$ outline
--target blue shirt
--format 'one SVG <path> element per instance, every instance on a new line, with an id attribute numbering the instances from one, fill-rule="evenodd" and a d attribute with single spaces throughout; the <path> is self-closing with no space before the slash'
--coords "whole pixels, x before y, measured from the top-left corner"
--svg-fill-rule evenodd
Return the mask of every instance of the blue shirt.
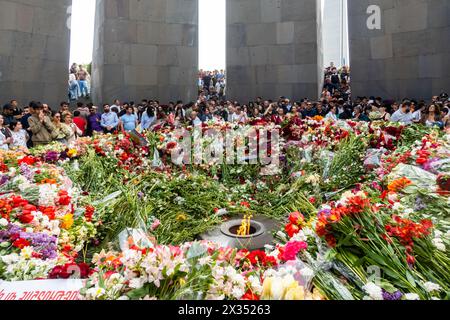
<path id="1" fill-rule="evenodd" d="M 108 113 L 104 113 L 101 117 L 101 126 L 104 128 L 110 127 L 115 128 L 118 126 L 119 122 L 119 120 L 117 114 L 114 112 L 110 112 Z"/>
<path id="2" fill-rule="evenodd" d="M 156 117 L 149 117 L 147 113 L 148 112 L 144 112 L 142 116 L 141 123 L 141 128 L 144 130 L 148 129 L 156 120 Z"/>
<path id="3" fill-rule="evenodd" d="M 133 114 L 130 115 L 126 114 L 121 117 L 121 121 L 123 122 L 123 126 L 125 131 L 132 131 L 136 129 L 136 126 L 137 116 Z"/>

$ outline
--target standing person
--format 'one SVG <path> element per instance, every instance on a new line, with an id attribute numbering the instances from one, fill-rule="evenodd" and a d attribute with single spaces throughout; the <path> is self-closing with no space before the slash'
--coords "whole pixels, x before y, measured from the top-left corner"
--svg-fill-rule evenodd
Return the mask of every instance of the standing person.
<path id="1" fill-rule="evenodd" d="M 77 74 L 79 70 L 78 67 L 77 63 L 73 63 L 70 69 L 70 73 L 75 74 Z"/>
<path id="2" fill-rule="evenodd" d="M 22 116 L 23 112 L 19 107 L 18 101 L 14 99 L 10 101 L 10 105 L 12 106 L 12 113 L 15 119 L 16 120 L 20 120 Z"/>
<path id="3" fill-rule="evenodd" d="M 78 111 L 75 111 L 74 114 L 73 122 L 74 122 L 80 131 L 81 132 L 80 136 L 83 136 L 85 133 L 87 129 L 87 122 L 85 118 L 80 115 L 82 114 Z"/>
<path id="4" fill-rule="evenodd" d="M 68 139 L 70 133 L 67 129 L 62 123 L 62 117 L 60 113 L 58 112 L 59 113 L 55 113 L 52 120 L 54 129 L 51 131 L 51 135 L 54 140 L 61 143 L 66 144 L 67 144 L 67 137 Z"/>
<path id="5" fill-rule="evenodd" d="M 59 112 L 62 114 L 67 113 L 69 112 L 70 114 L 69 104 L 66 102 L 61 102 L 60 104 L 60 108 Z"/>
<path id="6" fill-rule="evenodd" d="M 88 80 L 90 76 L 89 74 L 81 64 L 79 70 L 77 74 L 79 87 L 80 87 L 80 96 L 88 98 L 90 94 L 90 89 L 88 84 Z"/>
<path id="7" fill-rule="evenodd" d="M 97 107 L 93 105 L 90 109 L 90 113 L 88 117 L 88 133 L 89 135 L 93 135 L 104 132 L 103 131 L 103 129 L 101 125 L 101 115 L 97 113 Z"/>
<path id="8" fill-rule="evenodd" d="M 90 111 L 88 107 L 83 104 L 85 103 L 79 102 L 78 101 L 76 111 L 78 111 L 80 112 L 80 116 L 84 117 L 87 121 L 88 116 L 90 115 Z"/>
<path id="9" fill-rule="evenodd" d="M 78 82 L 77 77 L 75 73 L 71 73 L 70 72 L 68 81 L 69 93 L 69 97 L 70 101 L 74 101 L 78 100 L 81 95 L 80 91 L 80 87 Z"/>
<path id="10" fill-rule="evenodd" d="M 381 117 L 377 120 L 381 120 L 384 121 L 389 122 L 391 118 L 390 114 L 387 112 L 386 105 L 382 103 L 379 109 Z"/>
<path id="11" fill-rule="evenodd" d="M 3 111 L 4 125 L 8 126 L 11 122 L 15 120 L 14 114 L 13 111 L 13 107 L 12 105 L 8 103 L 3 106 Z"/>
<path id="12" fill-rule="evenodd" d="M 119 124 L 119 119 L 117 113 L 111 111 L 110 105 L 106 104 L 103 106 L 104 112 L 101 117 L 101 125 L 105 134 L 111 134 L 115 132 L 116 131 Z"/>
<path id="13" fill-rule="evenodd" d="M 210 88 L 212 79 L 210 72 L 207 72 L 205 76 L 204 76 L 202 80 L 203 80 L 203 85 L 204 91 L 205 89 L 208 93 L 210 92 Z"/>
<path id="14" fill-rule="evenodd" d="M 191 118 L 190 124 L 193 126 L 197 127 L 202 125 L 202 122 L 198 116 L 198 112 L 196 111 L 192 111 L 190 115 L 190 120 Z"/>
<path id="15" fill-rule="evenodd" d="M 153 108 L 154 107 L 148 106 L 146 111 L 142 114 L 141 123 L 141 129 L 144 130 L 148 130 L 156 121 L 156 116 Z"/>
<path id="16" fill-rule="evenodd" d="M 30 109 L 32 116 L 28 118 L 29 128 L 32 133 L 32 141 L 34 146 L 46 145 L 52 141 L 52 137 L 51 132 L 55 129 L 49 117 L 44 113 L 42 104 L 35 102 L 30 102 Z"/>
<path id="17" fill-rule="evenodd" d="M 4 126 L 5 124 L 4 118 L 1 114 L 0 117 L 0 149 L 7 150 L 9 150 L 9 145 L 12 144 L 13 140 L 13 139 L 11 136 L 11 134 L 8 128 Z"/>
<path id="18" fill-rule="evenodd" d="M 363 112 L 362 107 L 358 105 L 358 106 L 355 107 L 354 112 L 354 121 L 359 121 L 370 122 L 370 120 L 368 116 Z"/>
<path id="19" fill-rule="evenodd" d="M 72 146 L 76 141 L 79 136 L 81 136 L 82 132 L 72 120 L 72 116 L 70 113 L 66 113 L 63 118 L 63 122 L 62 125 L 65 129 L 66 133 L 67 131 L 66 143 L 68 146 Z"/>
<path id="20" fill-rule="evenodd" d="M 332 105 L 329 112 L 326 114 L 325 119 L 332 120 L 332 121 L 336 121 L 338 120 L 337 113 L 337 109 L 335 105 Z"/>
<path id="21" fill-rule="evenodd" d="M 132 112 L 134 111 L 132 107 L 127 105 L 126 112 L 124 115 L 120 117 L 120 126 L 122 131 L 131 131 L 135 130 L 138 125 L 138 121 L 137 116 Z"/>
<path id="22" fill-rule="evenodd" d="M 248 119 L 247 120 L 247 115 L 242 110 L 240 106 L 238 106 L 235 108 L 235 112 L 232 114 L 231 118 L 231 122 L 236 123 L 246 123 Z"/>
<path id="23" fill-rule="evenodd" d="M 410 112 L 410 103 L 408 102 L 404 102 L 397 111 L 392 114 L 391 121 L 394 122 L 398 122 L 403 123 L 406 125 L 410 125 L 412 122 L 412 115 Z"/>
<path id="24" fill-rule="evenodd" d="M 20 121 L 22 124 L 23 129 L 26 130 L 29 136 L 29 138 L 27 142 L 27 147 L 32 149 L 33 145 L 31 137 L 32 139 L 32 133 L 30 129 L 28 120 L 31 116 L 30 108 L 31 107 L 27 106 L 24 108 L 24 112 L 22 117 L 20 120 Z"/>
<path id="25" fill-rule="evenodd" d="M 441 116 L 441 113 L 439 109 L 436 104 L 431 104 L 426 110 L 424 113 L 422 120 L 422 124 L 423 124 L 428 127 L 434 127 L 436 126 L 440 128 L 443 128 L 443 124 Z"/>
<path id="26" fill-rule="evenodd" d="M 16 148 L 22 151 L 27 152 L 28 152 L 27 142 L 29 138 L 27 131 L 23 129 L 22 124 L 21 122 L 14 121 L 10 124 L 9 128 L 11 133 L 12 141 L 11 147 Z"/>
<path id="27" fill-rule="evenodd" d="M 120 111 L 121 109 L 121 104 L 120 100 L 116 99 L 116 101 L 115 99 L 112 106 L 111 104 L 111 110 L 113 110 L 113 108 L 118 108 L 116 109 Z"/>
<path id="28" fill-rule="evenodd" d="M 49 106 L 47 105 L 49 104 L 44 104 L 46 103 L 42 104 L 43 108 L 43 110 L 44 114 L 50 118 L 51 118 L 53 113 Z"/>

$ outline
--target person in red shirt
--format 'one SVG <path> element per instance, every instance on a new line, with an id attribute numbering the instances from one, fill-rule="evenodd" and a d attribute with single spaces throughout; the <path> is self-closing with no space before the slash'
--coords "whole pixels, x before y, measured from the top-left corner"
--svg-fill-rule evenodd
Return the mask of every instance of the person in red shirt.
<path id="1" fill-rule="evenodd" d="M 80 111 L 75 111 L 74 114 L 73 122 L 75 123 L 78 128 L 82 131 L 82 135 L 84 136 L 86 130 L 87 124 L 87 122 L 85 118 L 81 116 L 81 115 Z"/>

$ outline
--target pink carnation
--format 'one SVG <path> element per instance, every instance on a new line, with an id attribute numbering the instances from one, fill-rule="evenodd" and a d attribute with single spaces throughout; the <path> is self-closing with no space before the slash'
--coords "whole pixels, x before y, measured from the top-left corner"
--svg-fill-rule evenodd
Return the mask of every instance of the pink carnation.
<path id="1" fill-rule="evenodd" d="M 294 241 L 290 241 L 292 242 L 287 243 L 284 249 L 283 258 L 283 260 L 288 261 L 295 260 L 297 256 L 298 253 L 302 250 L 306 250 L 308 246 L 306 242 Z"/>

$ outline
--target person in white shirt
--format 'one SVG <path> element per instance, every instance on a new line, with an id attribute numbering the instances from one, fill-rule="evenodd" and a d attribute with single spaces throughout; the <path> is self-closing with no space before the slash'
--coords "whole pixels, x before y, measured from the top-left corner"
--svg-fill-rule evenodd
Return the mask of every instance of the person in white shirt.
<path id="1" fill-rule="evenodd" d="M 115 101 L 114 99 L 114 104 L 110 106 L 112 107 L 110 109 L 112 110 L 114 107 L 118 109 L 117 110 L 121 111 L 121 104 L 119 100 L 117 98 Z"/>
<path id="2" fill-rule="evenodd" d="M 13 141 L 11 145 L 12 148 L 16 148 L 21 150 L 24 151 L 28 151 L 27 144 L 29 137 L 28 133 L 23 129 L 22 124 L 21 122 L 13 121 L 10 125 L 9 127 Z"/>
<path id="3" fill-rule="evenodd" d="M 246 113 L 242 111 L 241 107 L 236 107 L 234 112 L 231 117 L 231 122 L 236 123 L 246 123 L 247 121 L 247 117 Z"/>
<path id="4" fill-rule="evenodd" d="M 414 123 L 420 123 L 420 122 L 422 119 L 422 111 L 424 107 L 424 104 L 417 104 L 419 105 L 415 105 L 414 110 L 412 114 L 411 121 Z"/>
<path id="5" fill-rule="evenodd" d="M 197 111 L 192 111 L 191 115 L 192 125 L 195 126 L 201 126 L 202 124 L 202 122 L 198 116 L 198 115 Z"/>
<path id="6" fill-rule="evenodd" d="M 325 119 L 331 120 L 334 121 L 338 121 L 337 115 L 336 114 L 336 110 L 337 112 L 336 106 L 332 106 L 330 110 L 325 117 Z"/>
<path id="7" fill-rule="evenodd" d="M 403 103 L 399 109 L 395 112 L 394 113 L 391 118 L 391 122 L 399 122 L 408 125 L 412 124 L 413 115 L 410 111 L 410 104 L 408 103 Z"/>

